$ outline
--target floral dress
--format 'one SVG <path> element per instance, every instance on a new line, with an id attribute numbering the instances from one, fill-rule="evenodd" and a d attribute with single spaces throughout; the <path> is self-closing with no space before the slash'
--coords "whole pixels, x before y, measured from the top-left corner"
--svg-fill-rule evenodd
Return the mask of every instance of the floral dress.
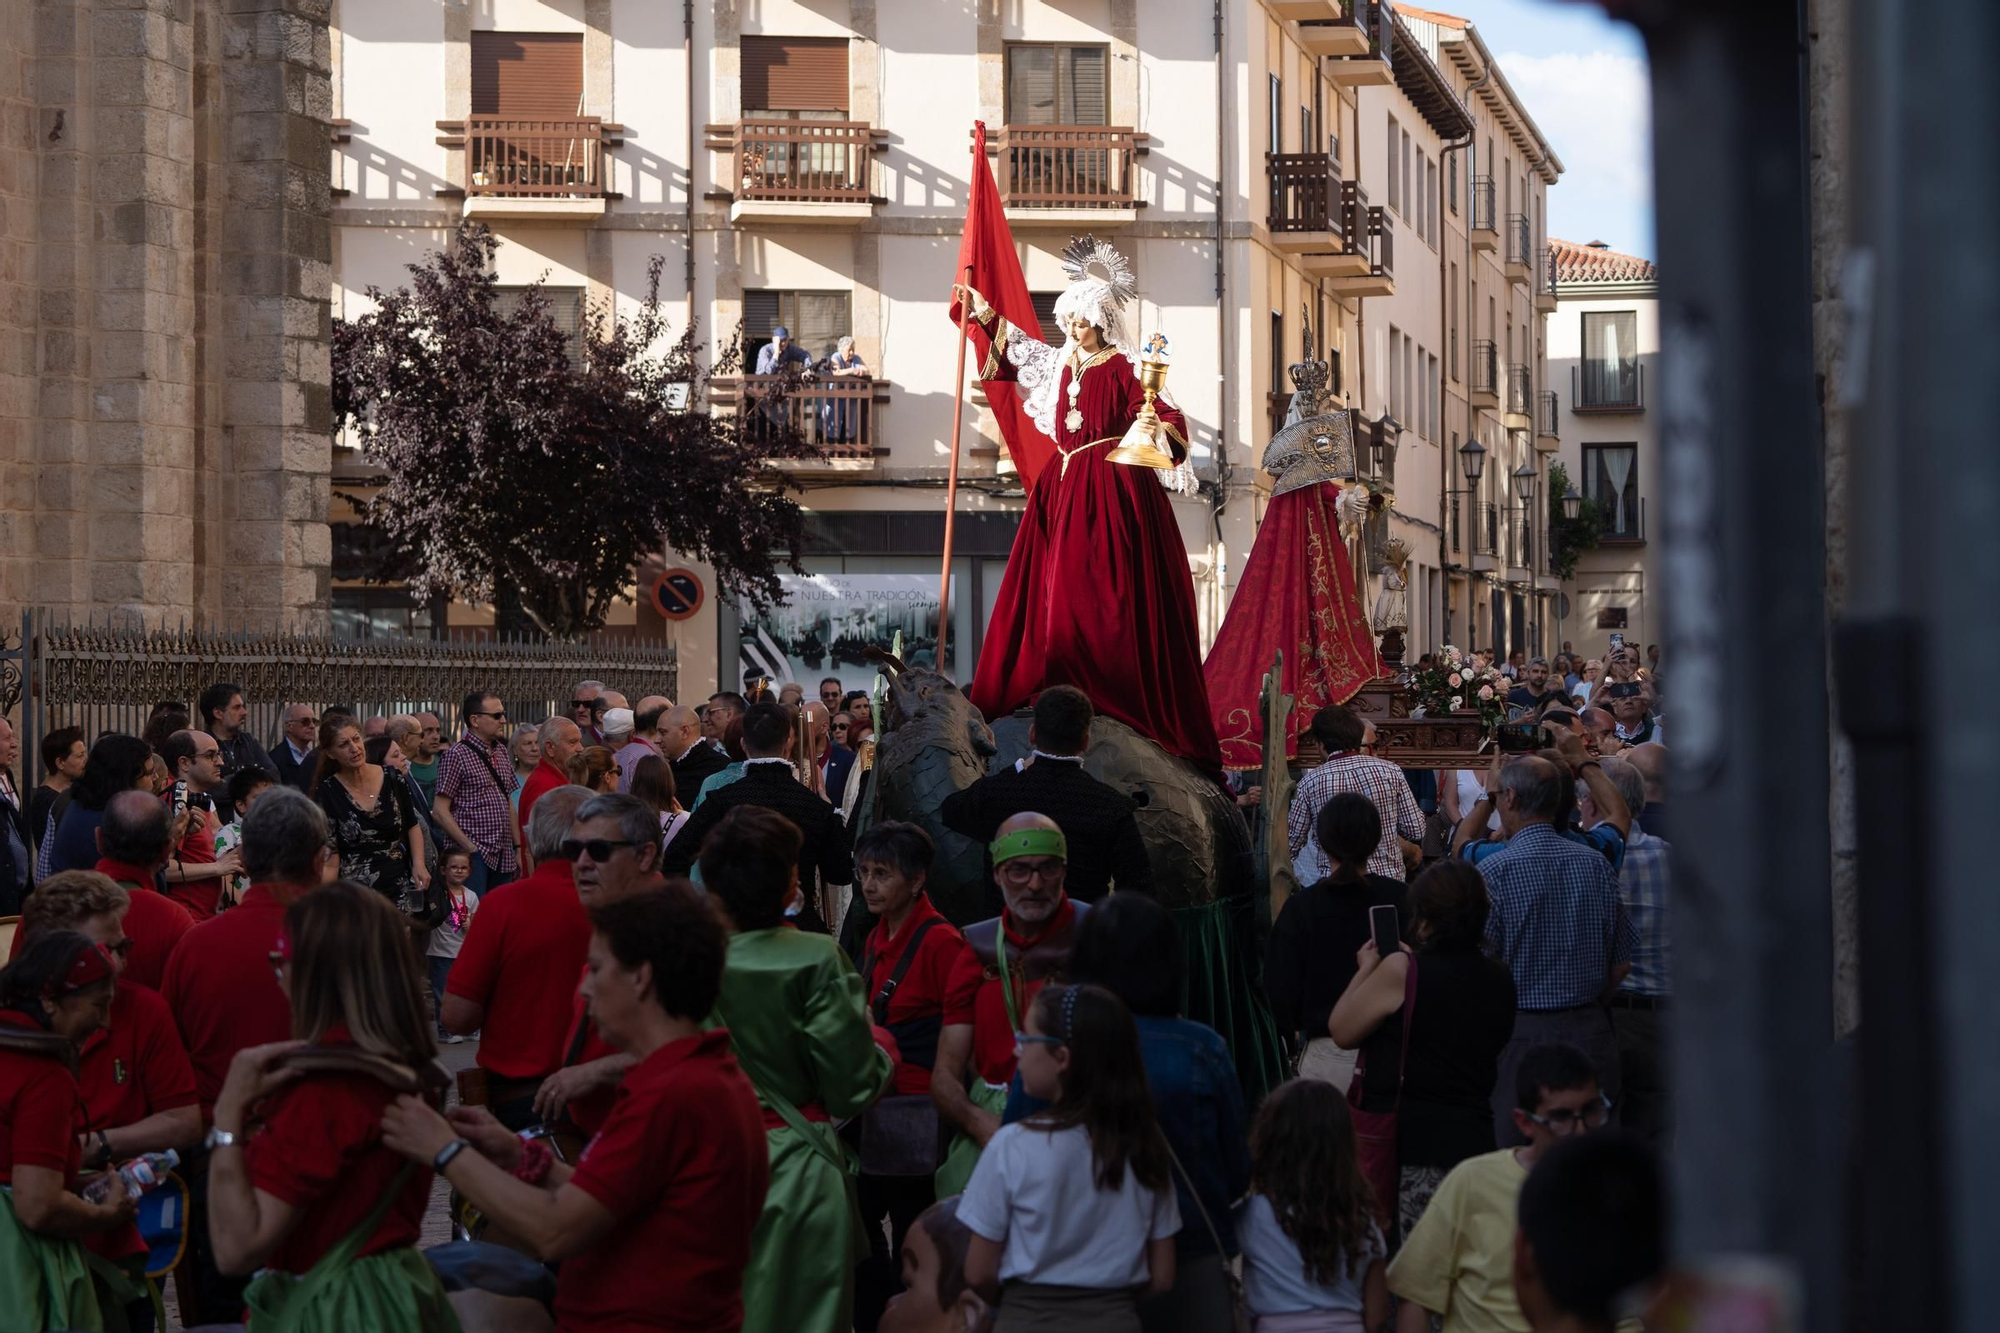
<path id="1" fill-rule="evenodd" d="M 317 798 L 330 823 L 330 848 L 339 856 L 341 878 L 374 888 L 396 906 L 406 909 L 405 899 L 413 890 L 408 832 L 417 824 L 405 783 L 389 780 L 386 771 L 374 807 L 363 809 L 337 775 L 329 775 L 320 785 Z"/>

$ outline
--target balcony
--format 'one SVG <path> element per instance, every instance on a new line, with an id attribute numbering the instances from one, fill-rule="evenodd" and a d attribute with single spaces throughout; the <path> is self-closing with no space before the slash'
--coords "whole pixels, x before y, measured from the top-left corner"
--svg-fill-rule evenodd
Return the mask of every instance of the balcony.
<path id="1" fill-rule="evenodd" d="M 1499 382 L 1496 344 L 1490 340 L 1474 340 L 1471 344 L 1469 391 L 1471 406 L 1476 409 L 1496 409 L 1499 405 Z"/>
<path id="2" fill-rule="evenodd" d="M 729 155 L 722 179 L 731 186 L 714 197 L 729 200 L 731 224 L 774 224 L 852 227 L 871 217 L 878 199 L 872 188 L 872 160 L 877 143 L 886 136 L 864 122 L 775 119 L 755 119 L 705 127 L 708 149 Z"/>
<path id="3" fill-rule="evenodd" d="M 1641 414 L 1644 410 L 1644 365 L 1636 361 L 1607 364 L 1600 361 L 1572 367 L 1572 387 L 1571 412 L 1578 414 Z"/>
<path id="4" fill-rule="evenodd" d="M 1635 513 L 1632 505 L 1612 504 L 1607 497 L 1600 495 L 1597 500 L 1606 520 L 1606 530 L 1599 535 L 1599 546 L 1631 547 L 1645 545 L 1647 538 L 1647 504 L 1644 498 L 1637 499 Z"/>
<path id="5" fill-rule="evenodd" d="M 1526 431 L 1534 425 L 1531 415 L 1531 369 L 1525 365 L 1514 363 L 1506 366 L 1506 391 L 1503 412 L 1503 425 L 1510 430 Z"/>
<path id="6" fill-rule="evenodd" d="M 1351 87 L 1384 86 L 1395 82 L 1391 61 L 1394 16 L 1388 0 L 1340 0 L 1345 17 L 1339 22 L 1310 25 L 1321 45 L 1306 40 L 1307 49 L 1317 55 L 1346 55 L 1325 67 L 1326 76 L 1337 85 Z M 1302 36 L 1308 25 L 1301 25 Z"/>
<path id="7" fill-rule="evenodd" d="M 1534 561 L 1534 534 L 1531 516 L 1523 509 L 1510 507 L 1506 517 L 1509 540 L 1507 563 L 1511 576 L 1518 581 L 1527 581 L 1531 578 Z"/>
<path id="8" fill-rule="evenodd" d="M 1501 519 L 1498 506 L 1491 502 L 1479 502 L 1474 511 L 1472 567 L 1475 572 L 1492 572 L 1498 569 Z"/>
<path id="9" fill-rule="evenodd" d="M 622 145 L 622 126 L 605 124 L 599 117 L 546 119 L 474 114 L 462 122 L 438 122 L 440 145 L 465 149 L 464 217 L 494 220 L 588 221 L 604 214 L 609 192 L 605 174 L 604 147 Z"/>
<path id="10" fill-rule="evenodd" d="M 1141 202 L 1136 193 L 1136 157 L 1145 153 L 1148 137 L 1129 127 L 1057 125 L 1006 125 L 993 142 L 1000 160 L 997 178 L 1008 221 L 1018 226 L 1066 229 L 1078 225 L 1103 229 L 1135 222 Z"/>
<path id="11" fill-rule="evenodd" d="M 1504 273 L 1509 282 L 1525 286 L 1531 285 L 1534 253 L 1529 218 L 1524 214 L 1507 214 L 1505 224 Z"/>
<path id="12" fill-rule="evenodd" d="M 1345 248 L 1345 222 L 1341 180 L 1336 159 L 1328 153 L 1266 153 L 1270 197 L 1267 223 L 1273 248 L 1291 254 L 1334 254 Z"/>
<path id="13" fill-rule="evenodd" d="M 1323 274 L 1330 277 L 1333 292 L 1344 297 L 1388 296 L 1394 294 L 1393 263 L 1393 230 L 1383 208 L 1366 204 L 1365 195 L 1356 183 L 1343 182 L 1343 191 L 1347 201 L 1345 226 L 1348 239 L 1348 253 L 1341 257 L 1351 262 L 1343 271 Z"/>
<path id="14" fill-rule="evenodd" d="M 1559 447 L 1559 405 L 1557 393 L 1552 390 L 1544 390 L 1535 396 L 1536 405 L 1535 416 L 1535 450 L 1545 453 L 1555 452 Z"/>
<path id="15" fill-rule="evenodd" d="M 1556 258 L 1551 247 L 1545 246 L 1540 249 L 1538 256 L 1533 294 L 1535 311 L 1542 314 L 1553 313 L 1557 307 L 1556 282 Z"/>
<path id="16" fill-rule="evenodd" d="M 887 454 L 880 430 L 880 407 L 890 396 L 887 382 L 856 378 L 821 379 L 810 383 L 794 383 L 781 399 L 762 401 L 788 377 L 776 375 L 748 375 L 710 380 L 709 395 L 712 406 L 737 408 L 746 418 L 745 431 L 750 439 L 769 443 L 779 432 L 780 423 L 787 424 L 810 445 L 824 452 L 829 462 L 837 467 L 872 462 L 878 454 Z"/>
<path id="17" fill-rule="evenodd" d="M 1266 0 L 1272 13 L 1281 20 L 1296 20 L 1301 22 L 1335 19 L 1341 14 L 1340 0 Z"/>
<path id="18" fill-rule="evenodd" d="M 1469 183 L 1470 231 L 1471 243 L 1476 250 L 1491 251 L 1498 249 L 1498 230 L 1495 209 L 1495 186 L 1492 176 L 1474 176 Z"/>
<path id="19" fill-rule="evenodd" d="M 1289 15 L 1300 19 L 1299 40 L 1307 52 L 1316 57 L 1355 57 L 1368 55 L 1371 48 L 1369 31 L 1356 17 L 1354 0 L 1320 0 L 1315 14 L 1298 13 Z M 1274 8 L 1301 10 L 1312 7 L 1295 3 L 1288 6 L 1274 3 Z"/>

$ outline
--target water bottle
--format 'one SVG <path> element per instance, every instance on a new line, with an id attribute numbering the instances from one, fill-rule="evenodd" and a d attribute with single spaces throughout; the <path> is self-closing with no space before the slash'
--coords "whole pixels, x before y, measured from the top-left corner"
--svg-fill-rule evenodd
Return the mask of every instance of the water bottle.
<path id="1" fill-rule="evenodd" d="M 180 1163 L 177 1151 L 170 1149 L 163 1152 L 143 1154 L 122 1164 L 115 1175 L 102 1175 L 82 1192 L 82 1197 L 92 1203 L 102 1204 L 111 1198 L 114 1188 L 121 1184 L 130 1197 L 137 1198 L 162 1184 L 168 1172 Z"/>

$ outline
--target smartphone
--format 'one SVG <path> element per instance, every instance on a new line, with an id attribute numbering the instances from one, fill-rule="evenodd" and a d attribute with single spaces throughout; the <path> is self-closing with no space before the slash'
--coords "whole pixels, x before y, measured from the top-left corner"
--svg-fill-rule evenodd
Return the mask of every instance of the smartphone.
<path id="1" fill-rule="evenodd" d="M 1496 730 L 1496 746 L 1501 753 L 1514 754 L 1528 753 L 1549 747 L 1553 742 L 1546 727 L 1541 722 L 1508 722 L 1498 726 Z"/>
<path id="2" fill-rule="evenodd" d="M 1398 916 L 1395 906 L 1390 904 L 1381 904 L 1370 907 L 1371 933 L 1379 954 L 1384 957 L 1401 951 Z"/>
<path id="3" fill-rule="evenodd" d="M 1609 637 L 1610 648 L 1615 652 L 1622 651 L 1625 646 L 1625 638 L 1622 632 L 1612 632 Z"/>

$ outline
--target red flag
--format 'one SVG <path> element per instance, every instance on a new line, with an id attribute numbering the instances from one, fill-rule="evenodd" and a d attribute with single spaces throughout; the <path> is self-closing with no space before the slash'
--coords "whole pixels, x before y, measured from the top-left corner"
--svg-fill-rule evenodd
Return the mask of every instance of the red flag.
<path id="1" fill-rule="evenodd" d="M 983 296 L 1008 323 L 1039 337 L 1039 324 L 986 153 L 986 126 L 975 120 L 971 192 L 954 281 L 968 285 Z M 1031 489 L 1055 449 L 1054 445 L 1025 414 L 1020 394 L 1011 378 L 982 381 L 1014 466 Z M 975 322 L 970 325 L 971 338 L 982 366 L 990 346 L 984 330 Z M 956 328 L 962 315 L 955 300 L 949 314 Z"/>

